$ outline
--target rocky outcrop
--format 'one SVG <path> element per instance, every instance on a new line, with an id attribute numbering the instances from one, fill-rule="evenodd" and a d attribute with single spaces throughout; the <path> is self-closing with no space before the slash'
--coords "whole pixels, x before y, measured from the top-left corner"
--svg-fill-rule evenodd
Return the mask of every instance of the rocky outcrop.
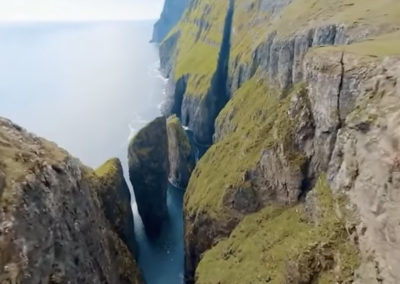
<path id="1" fill-rule="evenodd" d="M 167 217 L 167 211 L 166 194 L 168 182 L 169 165 L 168 154 L 168 140 L 166 122 L 166 117 L 159 117 L 150 123 L 137 133 L 130 143 L 128 152 L 129 164 L 129 171 L 130 179 L 134 189 L 138 209 L 147 233 L 150 237 L 154 237 L 158 236 Z"/>
<path id="2" fill-rule="evenodd" d="M 54 144 L 30 134 L 20 127 L 1 117 L 0 122 L 0 249 L 0 283 L 142 283 L 139 270 L 132 255 L 125 244 L 113 229 L 114 225 L 106 219 L 98 193 L 103 190 L 102 183 L 94 172 Z"/>
<path id="3" fill-rule="evenodd" d="M 99 175 L 101 184 L 99 195 L 106 218 L 108 219 L 114 230 L 127 245 L 132 254 L 135 255 L 135 245 L 134 226 L 133 215 L 131 205 L 131 198 L 129 189 L 123 174 L 123 169 L 120 161 L 117 157 L 109 160 L 99 168 L 95 172 L 98 177 Z"/>
<path id="4" fill-rule="evenodd" d="M 179 119 L 175 116 L 171 116 L 167 122 L 168 144 L 168 149 L 170 169 L 169 174 L 169 182 L 176 187 L 181 188 L 186 188 L 189 181 L 190 176 L 193 170 L 195 165 L 195 161 L 194 152 L 188 137 L 185 131 L 181 125 Z"/>
<path id="5" fill-rule="evenodd" d="M 160 43 L 170 31 L 178 22 L 182 16 L 187 4 L 187 0 L 165 0 L 164 7 L 162 13 L 159 20 L 154 25 L 152 41 Z"/>
<path id="6" fill-rule="evenodd" d="M 398 146 L 399 136 L 399 101 L 400 89 L 398 84 L 400 77 L 399 58 L 387 58 L 382 60 L 365 62 L 356 57 L 345 55 L 343 62 L 344 66 L 343 86 L 340 95 L 339 111 L 343 126 L 338 132 L 328 171 L 328 178 L 334 192 L 345 192 L 358 211 L 359 222 L 355 223 L 363 260 L 358 271 L 359 278 L 355 283 L 398 283 L 400 279 L 396 268 L 400 267 L 399 232 L 399 203 L 400 197 L 397 191 L 399 187 L 399 150 Z M 350 105 L 356 106 L 347 116 L 342 114 L 348 112 Z"/>

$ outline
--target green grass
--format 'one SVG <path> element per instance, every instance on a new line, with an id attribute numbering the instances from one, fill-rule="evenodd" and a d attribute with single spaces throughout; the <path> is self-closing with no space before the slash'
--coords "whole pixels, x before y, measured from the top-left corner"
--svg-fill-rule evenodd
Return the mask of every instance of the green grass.
<path id="1" fill-rule="evenodd" d="M 242 283 L 271 283 L 275 284 L 288 283 L 349 283 L 354 271 L 359 265 L 359 254 L 357 248 L 349 240 L 344 221 L 336 215 L 338 208 L 344 211 L 345 202 L 343 198 L 336 198 L 332 195 L 324 175 L 319 180 L 314 189 L 320 213 L 319 224 L 313 224 L 308 221 L 302 204 L 290 208 L 274 206 L 269 206 L 257 213 L 248 216 L 237 226 L 228 239 L 221 241 L 204 255 L 196 271 L 197 284 L 213 283 L 227 284 Z"/>
<path id="2" fill-rule="evenodd" d="M 394 33 L 385 34 L 381 36 L 370 38 L 361 42 L 355 43 L 348 45 L 336 46 L 332 46 L 317 48 L 315 49 L 319 52 L 323 52 L 342 51 L 353 54 L 358 55 L 365 56 L 373 58 L 377 57 L 390 56 L 400 56 L 400 32 L 392 32 Z"/>
<path id="3" fill-rule="evenodd" d="M 113 175 L 118 171 L 119 167 L 119 162 L 118 158 L 112 158 L 107 161 L 95 171 L 96 175 L 100 177 L 103 177 L 107 175 Z"/>
<path id="4" fill-rule="evenodd" d="M 396 28 L 400 27 L 400 2 L 396 0 L 384 0 L 380 1 L 372 0 L 294 0 L 291 4 L 286 7 L 280 12 L 279 16 L 271 17 L 265 12 L 257 10 L 250 11 L 243 8 L 236 11 L 233 25 L 237 33 L 233 36 L 232 60 L 238 59 L 242 63 L 250 63 L 252 54 L 257 46 L 264 42 L 268 34 L 276 30 L 278 38 L 287 38 L 300 31 L 305 31 L 310 28 L 324 26 L 330 24 L 344 24 L 350 26 L 360 25 L 364 30 L 371 29 L 376 34 L 384 34 Z M 388 44 L 380 43 L 374 45 L 354 47 L 364 50 L 368 53 L 373 53 L 376 49 L 380 53 L 391 54 L 397 50 L 398 43 L 390 47 L 393 42 Z M 238 0 L 236 5 L 240 7 L 245 5 L 250 0 Z M 251 33 L 247 32 L 251 29 Z"/>
<path id="5" fill-rule="evenodd" d="M 206 94 L 210 87 L 212 77 L 216 70 L 220 46 L 222 39 L 225 18 L 228 8 L 228 1 L 224 1 L 202 0 L 197 3 L 195 8 L 187 10 L 179 24 L 170 32 L 170 36 L 179 31 L 180 35 L 177 47 L 174 74 L 175 81 L 183 76 L 190 75 L 188 79 L 187 86 L 186 95 L 198 97 L 202 97 Z M 204 24 L 202 29 L 200 23 Z"/>
<path id="6" fill-rule="evenodd" d="M 289 35 L 303 27 L 314 26 L 318 26 L 336 23 L 339 24 L 365 24 L 366 26 L 377 26 L 386 24 L 395 25 L 400 25 L 400 3 L 396 0 L 383 0 L 379 1 L 371 0 L 338 0 L 334 1 L 328 0 L 296 0 L 282 11 L 282 17 L 274 23 L 274 28 L 276 28 L 281 36 L 285 36 Z"/>
<path id="7" fill-rule="evenodd" d="M 230 187 L 241 187 L 246 188 L 242 178 L 245 172 L 255 167 L 260 160 L 263 150 L 278 147 L 282 147 L 290 165 L 295 171 L 300 168 L 304 160 L 302 154 L 294 152 L 291 144 L 293 128 L 296 122 L 289 117 L 288 112 L 291 95 L 282 100 L 265 86 L 264 81 L 255 77 L 242 86 L 216 119 L 218 125 L 224 124 L 223 138 L 211 147 L 198 164 L 189 182 L 186 197 L 186 209 L 193 213 L 205 210 L 210 217 L 221 218 L 224 213 L 222 199 L 226 190 Z M 299 88 L 294 88 L 293 93 L 303 90 Z"/>
<path id="8" fill-rule="evenodd" d="M 257 46 L 259 44 L 266 39 L 267 35 L 270 30 L 268 24 L 271 18 L 269 13 L 258 8 L 259 0 L 235 0 L 235 11 L 233 21 L 234 32 L 232 34 L 232 46 L 231 57 L 234 61 L 237 57 L 241 58 L 241 62 L 249 62 L 251 59 L 251 55 Z M 249 9 L 250 4 L 254 4 L 255 9 Z"/>

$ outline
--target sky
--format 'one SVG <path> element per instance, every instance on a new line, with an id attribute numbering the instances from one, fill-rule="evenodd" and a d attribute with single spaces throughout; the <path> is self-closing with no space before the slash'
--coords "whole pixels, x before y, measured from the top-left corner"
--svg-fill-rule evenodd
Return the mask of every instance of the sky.
<path id="1" fill-rule="evenodd" d="M 0 21 L 67 21 L 98 20 L 137 20 L 154 19 L 158 18 L 161 12 L 164 0 L 0 0 Z"/>

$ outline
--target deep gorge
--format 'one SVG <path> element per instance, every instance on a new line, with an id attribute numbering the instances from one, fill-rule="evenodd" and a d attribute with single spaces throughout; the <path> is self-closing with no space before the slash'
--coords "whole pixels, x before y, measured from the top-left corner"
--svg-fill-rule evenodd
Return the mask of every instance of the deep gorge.
<path id="1" fill-rule="evenodd" d="M 110 283 L 187 284 L 316 283 L 394 284 L 400 282 L 397 271 L 400 266 L 400 193 L 400 145 L 400 3 L 396 0 L 341 0 L 337 1 L 321 0 L 166 0 L 160 20 L 154 25 L 153 40 L 159 45 L 160 71 L 168 79 L 162 112 L 137 131 L 124 150 L 128 157 L 129 175 L 141 219 L 132 226 L 126 225 L 132 215 L 127 205 L 127 188 L 118 159 L 112 159 L 97 170 L 91 170 L 52 143 L 32 135 L 6 119 L 0 119 L 0 249 L 6 253 L 0 257 L 0 279 L 14 283 L 93 283 Z M 50 231 L 47 242 L 40 241 Z M 132 241 L 133 227 L 137 234 Z M 38 270 L 32 263 L 40 263 Z"/>

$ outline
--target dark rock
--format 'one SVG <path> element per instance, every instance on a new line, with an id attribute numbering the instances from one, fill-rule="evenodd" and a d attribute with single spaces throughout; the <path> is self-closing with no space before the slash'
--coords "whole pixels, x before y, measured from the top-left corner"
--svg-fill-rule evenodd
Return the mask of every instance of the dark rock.
<path id="1" fill-rule="evenodd" d="M 218 221 L 211 218 L 206 214 L 200 212 L 195 215 L 193 215 L 186 211 L 184 211 L 185 225 L 184 241 L 185 251 L 185 283 L 190 284 L 195 283 L 194 277 L 196 268 L 201 258 L 202 254 L 216 243 L 216 238 L 221 239 L 228 236 L 233 229 L 239 222 L 239 220 L 233 216 L 230 220 Z"/>
<path id="2" fill-rule="evenodd" d="M 151 237 L 156 237 L 161 232 L 162 226 L 167 216 L 166 192 L 168 183 L 169 164 L 168 155 L 168 142 L 166 124 L 166 117 L 159 117 L 143 128 L 132 140 L 129 146 L 129 151 L 128 155 L 129 161 L 129 171 L 130 179 L 134 189 L 138 209 L 143 221 L 147 234 Z"/>
<path id="3" fill-rule="evenodd" d="M 102 186 L 100 188 L 100 196 L 105 215 L 109 221 L 114 230 L 127 245 L 133 255 L 135 254 L 135 245 L 134 226 L 133 215 L 131 207 L 131 198 L 129 189 L 124 178 L 122 166 L 120 160 L 116 158 L 113 158 L 108 161 L 97 170 L 96 173 L 101 179 Z"/>
<path id="4" fill-rule="evenodd" d="M 193 150 L 188 137 L 185 131 L 181 125 L 178 118 L 175 116 L 173 116 L 168 119 L 167 125 L 169 156 L 170 170 L 169 175 L 169 179 L 170 183 L 177 187 L 182 188 L 186 188 L 195 165 L 195 159 Z"/>
<path id="5" fill-rule="evenodd" d="M 176 115 L 177 117 L 181 117 L 182 104 L 184 95 L 186 91 L 187 79 L 186 75 L 175 82 L 171 79 L 168 80 L 166 91 L 166 98 L 162 106 L 162 111 L 163 115 L 167 117 L 172 115 Z"/>
<path id="6" fill-rule="evenodd" d="M 11 186 L 4 188 L 0 200 L 0 282 L 5 283 L 106 283 L 119 284 L 142 283 L 139 269 L 127 247 L 114 231 L 104 215 L 98 196 L 102 183 L 92 170 L 84 166 L 77 160 L 51 142 L 38 138 L 19 127 L 15 127 L 10 121 L 0 118 L 0 142 L 1 146 L 0 165 Z M 19 156 L 31 157 L 24 160 L 12 159 Z"/>
<path id="7" fill-rule="evenodd" d="M 254 189 L 250 185 L 247 187 L 235 188 L 231 188 L 227 189 L 223 197 L 223 202 L 224 206 L 244 214 L 249 213 L 256 212 L 260 205 L 258 196 Z"/>
<path id="8" fill-rule="evenodd" d="M 6 184 L 5 175 L 0 169 L 0 197 L 2 193 L 4 188 L 5 188 Z"/>

